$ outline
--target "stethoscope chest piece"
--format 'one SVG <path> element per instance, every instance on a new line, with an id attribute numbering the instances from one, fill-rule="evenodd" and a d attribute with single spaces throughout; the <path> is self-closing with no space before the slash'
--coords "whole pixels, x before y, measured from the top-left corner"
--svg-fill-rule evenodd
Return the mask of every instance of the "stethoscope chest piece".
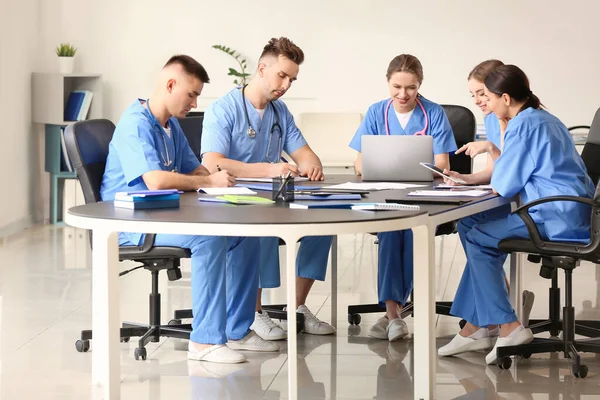
<path id="1" fill-rule="evenodd" d="M 251 138 L 252 138 L 252 139 L 256 137 L 256 132 L 254 128 L 250 127 L 249 127 L 247 131 L 247 135 Z"/>

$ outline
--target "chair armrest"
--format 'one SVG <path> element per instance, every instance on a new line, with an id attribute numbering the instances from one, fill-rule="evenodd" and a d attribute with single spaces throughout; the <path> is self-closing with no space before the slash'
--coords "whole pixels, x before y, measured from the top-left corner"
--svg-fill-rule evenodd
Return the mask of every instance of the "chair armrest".
<path id="1" fill-rule="evenodd" d="M 547 250 L 549 245 L 556 245 L 551 242 L 547 242 L 542 239 L 539 230 L 530 215 L 528 211 L 530 208 L 540 204 L 561 201 L 571 201 L 589 205 L 598 208 L 600 207 L 600 202 L 597 202 L 591 199 L 574 196 L 551 196 L 532 201 L 516 209 L 512 214 L 517 214 L 524 222 L 530 236 L 530 238 L 536 248 L 541 251 Z M 581 244 L 576 246 L 581 248 Z"/>
<path id="2" fill-rule="evenodd" d="M 570 132 L 571 130 L 580 129 L 590 129 L 590 126 L 584 125 L 578 125 L 576 126 L 569 127 L 567 128 Z"/>

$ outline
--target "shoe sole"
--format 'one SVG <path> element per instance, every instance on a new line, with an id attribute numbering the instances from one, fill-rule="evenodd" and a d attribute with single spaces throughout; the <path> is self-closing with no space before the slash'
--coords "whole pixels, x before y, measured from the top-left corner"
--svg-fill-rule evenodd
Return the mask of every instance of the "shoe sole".
<path id="1" fill-rule="evenodd" d="M 517 346 L 531 343 L 533 341 L 534 337 L 530 329 L 525 329 L 518 334 L 517 339 L 516 341 L 512 343 L 505 346 L 500 346 L 502 347 L 506 347 Z M 486 356 L 486 362 L 488 365 L 492 365 L 497 362 L 497 357 L 493 357 L 495 358 L 489 362 Z M 495 349 L 491 350 L 494 351 Z"/>
<path id="2" fill-rule="evenodd" d="M 280 351 L 280 350 L 279 346 L 275 346 L 278 348 L 271 348 L 273 349 L 266 348 L 262 348 L 246 347 L 238 345 L 232 345 L 231 343 L 227 343 L 227 346 L 231 349 L 237 351 L 242 351 L 263 352 L 275 352 Z"/>
<path id="3" fill-rule="evenodd" d="M 443 352 L 438 349 L 438 355 L 443 357 L 457 355 L 466 352 L 483 350 L 489 348 L 493 347 L 493 342 L 492 338 L 488 337 L 489 338 L 484 338 L 476 340 L 457 348 L 452 349 L 447 352 Z"/>
<path id="4" fill-rule="evenodd" d="M 409 333 L 407 329 L 406 331 L 402 331 L 391 337 L 388 336 L 388 340 L 391 342 L 397 341 L 404 338 L 409 335 Z"/>

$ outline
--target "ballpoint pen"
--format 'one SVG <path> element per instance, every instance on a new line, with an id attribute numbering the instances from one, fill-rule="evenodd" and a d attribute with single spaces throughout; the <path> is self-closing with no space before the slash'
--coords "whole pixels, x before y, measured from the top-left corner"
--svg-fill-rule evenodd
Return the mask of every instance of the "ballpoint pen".
<path id="1" fill-rule="evenodd" d="M 287 185 L 292 177 L 292 171 L 288 171 L 288 173 L 281 185 L 279 189 L 274 198 L 276 199 L 279 198 L 279 197 L 283 190 Z"/>

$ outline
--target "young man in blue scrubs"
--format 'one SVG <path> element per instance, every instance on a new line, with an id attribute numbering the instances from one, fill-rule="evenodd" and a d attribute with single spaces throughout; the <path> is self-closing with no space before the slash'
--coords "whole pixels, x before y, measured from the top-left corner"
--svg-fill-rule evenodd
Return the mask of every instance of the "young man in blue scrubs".
<path id="1" fill-rule="evenodd" d="M 305 176 L 312 180 L 324 180 L 321 161 L 309 147 L 295 123 L 292 115 L 281 98 L 297 78 L 299 66 L 305 58 L 302 50 L 288 39 L 282 37 L 271 39 L 260 56 L 256 73 L 247 86 L 234 89 L 208 107 L 204 116 L 202 139 L 203 164 L 211 171 L 216 171 L 218 166 L 231 171 L 235 177 L 280 177 L 288 174 Z M 324 280 L 332 237 L 305 237 L 301 241 L 297 262 L 297 311 L 305 314 L 304 332 L 312 334 L 331 334 L 336 331 L 332 326 L 316 318 L 304 304 L 315 279 Z M 278 238 L 260 238 L 260 288 L 280 287 Z M 263 339 L 278 340 L 286 338 L 286 332 L 261 311 L 260 289 L 257 298 L 255 321 L 252 327 Z M 298 166 L 290 164 L 281 157 L 284 150 Z"/>
<path id="2" fill-rule="evenodd" d="M 546 197 L 558 195 L 567 195 L 591 198 L 594 193 L 594 187 L 581 158 L 566 127 L 558 119 L 541 108 L 540 100 L 530 90 L 529 81 L 524 72 L 514 65 L 500 65 L 486 76 L 484 90 L 488 106 L 500 120 L 508 120 L 502 153 L 495 162 L 491 182 L 493 189 L 502 196 L 509 198 L 519 194 L 524 204 Z M 447 356 L 491 347 L 491 339 L 484 328 L 490 325 L 500 325 L 499 337 L 491 352 L 486 357 L 486 363 L 493 364 L 496 360 L 496 351 L 498 347 L 519 345 L 529 343 L 533 338 L 532 331 L 521 325 L 511 305 L 504 281 L 503 265 L 507 255 L 498 249 L 498 243 L 505 238 L 529 238 L 525 224 L 517 214 L 510 214 L 510 209 L 503 208 L 504 213 L 482 213 L 460 220 L 461 239 L 467 256 L 467 263 L 450 313 L 466 320 L 467 324 L 449 343 L 438 350 L 439 355 Z M 591 210 L 589 206 L 572 202 L 551 202 L 534 207 L 530 213 L 543 239 L 555 241 L 589 242 Z"/>
<path id="3" fill-rule="evenodd" d="M 235 181 L 231 173 L 226 170 L 212 174 L 198 162 L 176 119 L 184 116 L 195 106 L 204 84 L 210 82 L 205 69 L 190 56 L 180 55 L 171 58 L 162 69 L 159 82 L 150 99 L 136 99 L 122 115 L 109 146 L 109 153 L 101 187 L 102 200 L 113 200 L 116 192 L 138 190 L 178 189 L 189 191 L 205 186 L 214 187 L 232 186 Z M 190 249 L 192 253 L 191 268 L 192 275 L 193 329 L 188 348 L 188 359 L 220 363 L 240 363 L 246 358 L 235 350 L 274 351 L 280 350 L 274 343 L 264 341 L 248 328 L 253 321 L 258 273 L 258 258 L 253 251 L 259 241 L 248 238 L 235 238 L 157 234 L 154 244 L 158 246 L 175 246 Z M 145 235 L 138 233 L 119 233 L 119 245 L 141 245 Z"/>
<path id="4" fill-rule="evenodd" d="M 394 58 L 389 64 L 386 75 L 390 98 L 378 102 L 370 106 L 365 117 L 350 143 L 350 147 L 358 151 L 355 167 L 358 174 L 362 172 L 361 138 L 365 135 L 428 135 L 433 137 L 433 157 L 436 166 L 441 169 L 449 169 L 449 153 L 457 149 L 451 126 L 442 107 L 420 95 L 419 90 L 423 80 L 423 69 L 421 63 L 414 55 L 403 54 Z M 369 331 L 369 336 L 378 339 L 396 341 L 408 335 L 408 327 L 401 317 L 401 312 L 411 293 L 413 284 L 413 238 L 411 229 L 399 231 L 378 233 L 379 248 L 378 253 L 378 291 L 379 305 L 386 308 L 386 315 L 378 320 Z"/>

